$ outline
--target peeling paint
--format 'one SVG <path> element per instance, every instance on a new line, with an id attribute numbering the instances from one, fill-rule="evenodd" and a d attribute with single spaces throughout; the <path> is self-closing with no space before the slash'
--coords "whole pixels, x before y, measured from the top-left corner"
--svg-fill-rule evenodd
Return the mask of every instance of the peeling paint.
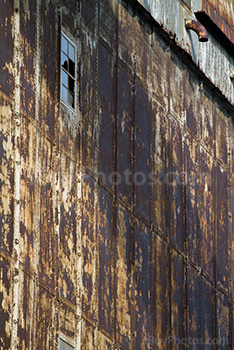
<path id="1" fill-rule="evenodd" d="M 233 345 L 234 275 L 233 205 L 234 201 L 234 162 L 233 87 L 226 74 L 233 62 L 229 52 L 211 34 L 208 46 L 197 43 L 193 34 L 189 35 L 184 27 L 184 17 L 193 18 L 191 11 L 202 7 L 202 1 L 193 1 L 190 8 L 181 1 L 140 1 L 147 11 L 135 1 L 113 0 L 94 1 L 16 0 L 12 3 L 1 0 L 0 35 L 3 54 L 0 59 L 0 312 L 0 350 L 20 348 L 24 350 L 57 349 L 61 333 L 78 349 L 181 349 L 180 341 L 184 342 L 183 346 L 192 348 L 189 343 L 190 338 L 206 342 L 223 338 L 227 343 L 218 348 L 225 349 Z M 77 108 L 73 112 L 60 102 L 60 50 L 61 30 L 77 45 Z M 212 1 L 212 5 L 232 25 L 227 9 L 233 15 L 232 5 Z M 118 174 L 120 181 L 113 181 Z"/>

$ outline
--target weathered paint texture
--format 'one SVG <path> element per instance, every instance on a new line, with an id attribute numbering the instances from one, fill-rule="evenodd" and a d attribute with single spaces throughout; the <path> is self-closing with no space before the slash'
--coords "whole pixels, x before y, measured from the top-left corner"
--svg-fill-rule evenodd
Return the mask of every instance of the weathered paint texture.
<path id="1" fill-rule="evenodd" d="M 199 341 L 199 349 L 226 350 L 234 347 L 234 122 L 234 87 L 229 75 L 234 58 L 217 39 L 209 28 L 209 43 L 199 43 L 195 33 L 189 34 L 184 27 L 184 18 L 196 19 L 192 12 L 205 11 L 224 33 L 227 38 L 233 28 L 233 5 L 231 1 L 125 0 L 16 0 L 12 1 L 0 0 L 0 40 L 1 44 L 0 67 L 0 350 L 57 350 L 61 333 L 77 349 L 95 350 L 160 349 L 173 350 L 196 349 Z M 61 30 L 76 44 L 76 103 L 74 111 L 60 101 L 60 68 Z M 210 15 L 213 8 L 217 10 L 215 17 Z"/>
<path id="2" fill-rule="evenodd" d="M 198 67 L 214 86 L 218 88 L 229 102 L 234 103 L 234 85 L 230 78 L 230 73 L 233 69 L 234 60 L 233 53 L 234 32 L 233 21 L 233 0 L 195 0 L 191 1 L 187 0 L 137 0 L 145 9 L 153 18 L 157 23 L 158 27 L 163 28 L 172 42 L 176 44 L 177 49 L 183 49 L 183 54 L 189 54 L 192 58 L 193 62 L 196 66 L 195 71 Z M 202 21 L 202 23 L 207 30 L 209 39 L 208 42 L 200 42 L 196 33 L 185 28 L 185 19 Z"/>

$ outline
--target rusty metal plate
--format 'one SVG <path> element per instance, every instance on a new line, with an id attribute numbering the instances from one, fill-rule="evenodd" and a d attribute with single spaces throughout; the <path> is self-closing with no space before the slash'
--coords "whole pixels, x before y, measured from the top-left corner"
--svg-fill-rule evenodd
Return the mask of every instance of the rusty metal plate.
<path id="1" fill-rule="evenodd" d="M 217 106 L 216 110 L 215 108 L 216 126 L 216 155 L 219 160 L 225 164 L 227 163 L 227 155 L 229 151 L 229 140 L 228 125 L 228 121 L 227 117 L 224 112 L 222 106 Z"/>
<path id="2" fill-rule="evenodd" d="M 13 147 L 12 140 L 10 136 L 12 129 L 11 122 L 12 112 L 10 104 L 6 101 L 2 95 L 0 97 L 0 180 L 0 224 L 0 249 L 6 253 L 10 255 L 12 251 L 13 237 L 13 195 L 14 177 L 12 157 Z"/>
<path id="3" fill-rule="evenodd" d="M 168 105 L 168 90 L 167 67 L 167 57 L 168 55 L 166 43 L 155 33 L 152 37 L 151 64 L 151 68 L 150 66 L 151 71 L 150 75 L 152 86 L 152 95 L 167 111 Z"/>
<path id="4" fill-rule="evenodd" d="M 200 132 L 201 138 L 202 140 L 209 149 L 213 151 L 214 141 L 214 127 L 215 117 L 213 111 L 213 98 L 210 92 L 206 89 L 203 90 L 204 93 L 200 96 L 199 110 L 200 116 Z"/>
<path id="5" fill-rule="evenodd" d="M 155 167 L 161 166 L 162 167 L 169 167 L 169 121 L 166 115 L 165 110 L 159 103 L 153 100 L 152 103 L 152 130 L 153 128 L 152 137 L 152 145 L 153 159 L 153 163 L 155 163 Z"/>
<path id="6" fill-rule="evenodd" d="M 217 262 L 216 265 L 216 273 L 218 285 L 219 284 L 225 288 L 228 289 L 229 270 L 228 255 L 228 243 L 229 237 L 228 233 L 227 216 L 227 174 L 218 164 L 216 168 L 217 184 L 217 204 L 216 202 L 217 208 L 217 245 L 216 250 L 217 248 L 216 257 Z"/>
<path id="7" fill-rule="evenodd" d="M 213 338 L 213 307 L 214 299 L 213 294 L 212 285 L 202 278 L 201 283 L 202 281 L 202 301 L 200 301 L 201 315 L 201 325 L 202 341 L 204 345 L 206 350 L 212 350 L 213 346 L 212 345 L 211 339 Z"/>
<path id="8" fill-rule="evenodd" d="M 129 205 L 131 201 L 131 193 L 132 185 L 131 180 L 132 176 L 131 159 L 132 144 L 131 137 L 132 117 L 133 109 L 133 105 L 131 89 L 131 75 L 122 63 L 119 64 L 118 87 L 118 131 L 117 135 L 118 139 L 118 150 L 117 169 L 120 176 L 119 180 L 118 189 L 118 194 L 120 198 Z"/>
<path id="9" fill-rule="evenodd" d="M 36 210 L 35 205 L 35 160 L 35 146 L 36 142 L 35 137 L 35 129 L 30 122 L 26 118 L 22 117 L 20 146 L 21 160 L 22 169 L 21 178 L 21 214 L 20 231 L 22 239 L 23 245 L 21 255 L 21 262 L 29 269 L 33 270 L 34 259 L 35 255 L 34 247 L 35 233 L 35 214 Z"/>
<path id="10" fill-rule="evenodd" d="M 100 187 L 99 208 L 100 206 L 98 223 L 99 241 L 99 274 L 98 289 L 100 298 L 99 299 L 99 309 L 98 307 L 99 315 L 99 321 L 100 327 L 106 330 L 110 334 L 112 334 L 112 312 L 111 308 L 112 302 L 112 278 L 113 280 L 112 271 L 112 212 L 113 214 L 112 205 L 112 200 L 109 194 Z"/>
<path id="11" fill-rule="evenodd" d="M 61 103 L 60 106 L 60 128 L 59 139 L 61 147 L 62 148 L 63 148 L 68 152 L 69 152 L 71 156 L 76 157 L 78 160 L 80 157 L 80 135 L 78 130 L 79 124 L 78 126 L 77 118 L 76 114 L 73 114 L 65 105 Z M 55 125 L 58 126 L 58 124 Z M 58 131 L 57 134 L 58 136 Z"/>
<path id="12" fill-rule="evenodd" d="M 54 264 L 56 257 L 54 248 L 54 240 L 53 209 L 53 189 L 52 187 L 53 179 L 52 162 L 53 164 L 52 153 L 52 147 L 51 143 L 47 140 L 42 138 L 40 141 L 41 169 L 40 201 L 40 233 L 38 233 L 40 236 L 39 263 L 39 278 L 48 286 L 52 288 L 54 287 Z"/>
<path id="13" fill-rule="evenodd" d="M 87 171 L 82 186 L 82 204 L 77 199 L 77 165 L 79 161 L 79 140 L 77 116 L 62 112 L 58 119 L 59 99 L 59 77 L 60 27 L 57 2 L 47 0 L 42 2 L 39 43 L 41 75 L 40 115 L 39 150 L 35 139 L 36 132 L 27 113 L 34 117 L 35 63 L 35 3 L 28 7 L 29 1 L 20 0 L 23 66 L 21 73 L 21 106 L 25 115 L 21 119 L 20 159 L 22 170 L 20 182 L 21 188 L 20 207 L 21 222 L 20 261 L 29 274 L 39 258 L 38 270 L 39 280 L 35 276 L 35 283 L 22 272 L 20 278 L 18 347 L 22 348 L 53 349 L 60 331 L 70 338 L 81 337 L 81 349 L 150 349 L 183 349 L 181 341 L 187 337 L 209 340 L 213 336 L 227 340 L 229 330 L 232 326 L 230 300 L 209 284 L 195 268 L 188 268 L 190 277 L 185 281 L 187 269 L 183 256 L 176 250 L 184 250 L 184 238 L 188 238 L 189 257 L 197 264 L 201 263 L 204 270 L 211 278 L 216 273 L 218 287 L 223 287 L 226 293 L 234 276 L 230 269 L 228 251 L 233 230 L 228 224 L 234 200 L 234 184 L 227 198 L 227 174 L 231 123 L 227 122 L 227 115 L 221 106 L 216 108 L 216 97 L 202 86 L 165 42 L 151 32 L 148 23 L 134 6 L 107 0 L 99 2 L 81 1 L 81 11 L 76 18 L 63 7 L 63 24 L 75 39 L 81 56 L 78 69 L 78 94 L 82 129 L 83 164 Z M 14 134 L 12 127 L 12 107 L 1 97 L 0 118 L 0 209 L 1 255 L 11 254 L 13 238 Z M 12 97 L 12 46 L 11 27 L 12 5 L 2 0 L 0 36 L 2 40 L 4 61 L 0 59 L 0 85 L 5 84 L 5 93 Z M 2 259 L 0 265 L 0 348 L 10 349 L 10 318 L 12 299 L 9 291 L 11 278 L 11 264 Z M 104 183 L 116 191 L 108 177 L 116 169 L 121 174 L 128 169 L 138 175 L 130 186 L 124 179 L 118 186 L 117 196 L 124 201 L 125 208 L 111 195 L 101 187 L 99 193 L 88 173 L 92 171 L 99 152 L 99 172 L 105 174 Z M 158 237 L 158 233 L 141 222 L 150 219 L 157 229 L 166 236 L 170 233 L 169 245 Z M 82 231 L 82 265 L 77 265 L 77 240 Z M 82 228 L 76 231 L 78 215 L 78 206 L 82 207 Z M 77 295 L 77 277 L 83 280 L 81 295 Z M 143 221 L 132 220 L 130 206 Z M 152 171 L 156 178 L 156 184 L 148 183 Z M 72 1 L 67 5 L 74 9 L 79 2 Z M 56 201 L 60 215 L 54 218 Z M 81 335 L 77 328 L 81 311 Z M 60 286 L 55 283 L 56 272 L 60 277 Z M 187 175 L 185 187 L 182 178 L 184 169 Z M 119 8 L 119 17 L 115 17 L 114 6 Z M 58 261 L 58 239 L 60 243 L 60 261 Z M 61 153 L 55 158 L 56 144 Z M 35 233 L 35 219 L 40 229 Z M 82 310 L 75 303 L 82 300 Z M 218 158 L 216 174 L 213 164 Z M 77 268 L 81 269 L 83 276 L 77 275 Z M 99 127 L 94 121 L 100 115 Z M 213 295 L 218 292 L 217 304 Z M 39 200 L 40 210 L 34 206 Z M 163 344 L 171 336 L 171 343 Z M 136 197 L 130 192 L 135 187 Z M 60 121 L 60 133 L 56 135 L 58 127 Z M 59 237 L 55 234 L 59 224 Z M 34 246 L 36 233 L 38 246 Z M 186 132 L 185 145 L 182 139 Z M 31 346 L 29 338 L 30 331 L 32 339 Z M 35 328 L 39 334 L 33 335 Z M 231 292 L 234 297 L 233 283 Z"/>
<path id="14" fill-rule="evenodd" d="M 199 302 L 200 302 L 199 297 L 199 290 L 200 284 L 199 277 L 196 270 L 192 267 L 189 267 L 188 270 L 187 288 L 188 298 L 188 334 L 189 340 L 191 339 L 189 346 L 189 349 L 196 349 L 200 341 L 199 326 L 200 321 L 199 316 L 199 309 L 200 307 Z"/>
<path id="15" fill-rule="evenodd" d="M 149 265 L 150 261 L 150 254 L 149 235 L 149 231 L 147 227 L 141 222 L 137 221 L 135 225 L 135 269 L 134 274 L 135 296 L 135 311 L 134 309 L 135 317 L 135 328 L 134 349 L 138 350 L 149 349 L 151 345 L 146 341 L 149 337 L 150 315 L 150 301 L 149 297 L 150 287 L 150 269 Z"/>
<path id="16" fill-rule="evenodd" d="M 191 137 L 187 137 L 185 142 L 186 174 L 185 182 L 186 192 L 186 234 L 188 242 L 188 255 L 190 259 L 197 263 L 200 261 L 200 244 L 199 239 L 200 234 L 198 212 L 198 205 L 199 201 L 198 196 L 198 180 L 199 176 L 198 169 L 198 158 L 199 156 L 197 143 Z"/>
<path id="17" fill-rule="evenodd" d="M 93 276 L 96 272 L 94 269 L 95 265 L 95 229 L 94 206 L 94 182 L 90 176 L 86 175 L 83 185 L 82 198 L 82 233 L 83 265 L 83 297 L 82 306 L 83 310 L 89 317 L 93 318 L 95 310 L 94 279 Z"/>
<path id="18" fill-rule="evenodd" d="M 170 171 L 171 171 L 173 176 L 175 177 L 175 176 L 179 177 L 182 175 L 183 171 L 183 156 L 182 135 L 182 129 L 180 124 L 176 121 L 171 119 L 169 122 L 169 133 L 170 131 L 169 140 L 169 162 L 170 160 L 169 167 Z"/>
<path id="19" fill-rule="evenodd" d="M 97 4 L 95 6 L 94 2 L 85 0 L 81 0 L 81 16 L 82 20 L 89 31 L 94 31 L 96 22 Z"/>
<path id="20" fill-rule="evenodd" d="M 152 165 L 151 174 L 149 174 L 149 180 L 151 184 L 152 188 L 152 206 L 151 210 L 153 223 L 162 232 L 166 235 L 169 227 L 168 222 L 168 210 L 169 206 L 168 189 L 168 173 L 166 167 L 168 166 L 169 160 L 168 153 L 169 155 L 169 141 L 168 143 L 169 131 L 168 118 L 165 116 L 163 108 L 155 101 L 153 101 L 152 108 Z"/>
<path id="21" fill-rule="evenodd" d="M 165 242 L 156 237 L 152 237 L 152 267 L 151 271 L 150 292 L 150 315 L 151 329 L 152 333 L 147 341 L 156 349 L 164 349 L 166 350 L 166 346 L 169 334 L 168 323 L 169 325 L 169 297 L 168 299 L 169 291 L 168 285 L 169 277 L 169 255 L 167 245 Z"/>
<path id="22" fill-rule="evenodd" d="M 12 305 L 11 298 L 10 290 L 11 278 L 11 272 L 10 263 L 6 260 L 0 256 L 0 348 L 3 349 L 10 349 L 10 342 L 11 332 L 10 317 Z"/>
<path id="23" fill-rule="evenodd" d="M 198 208 L 197 206 L 199 202 L 199 200 L 197 196 L 193 194 L 190 188 L 187 188 L 186 195 L 186 221 L 187 231 L 186 231 L 188 243 L 188 255 L 191 260 L 196 263 L 196 264 L 200 262 L 200 248 L 201 250 L 200 243 L 200 234 L 198 216 Z"/>
<path id="24" fill-rule="evenodd" d="M 59 329 L 63 334 L 72 339 L 74 339 L 76 332 L 76 308 L 71 308 L 69 307 L 65 304 L 61 303 L 61 306 L 59 310 Z"/>
<path id="25" fill-rule="evenodd" d="M 21 294 L 19 298 L 19 316 L 20 314 L 18 327 L 19 341 L 19 345 L 20 349 L 27 349 L 30 347 L 31 329 L 31 322 L 33 311 L 33 297 L 34 291 L 33 280 L 28 276 L 24 273 L 20 272 L 20 280 L 22 288 L 21 289 Z"/>
<path id="26" fill-rule="evenodd" d="M 174 179 L 170 176 L 169 177 L 170 184 L 169 187 L 169 217 L 170 223 L 169 230 L 171 242 L 175 245 L 182 251 L 183 251 L 184 247 L 184 243 L 183 222 L 183 217 L 182 212 L 183 208 L 182 187 L 181 185 L 176 183 L 177 179 L 178 178 Z"/>
<path id="27" fill-rule="evenodd" d="M 148 175 L 150 171 L 150 131 L 151 127 L 149 109 L 147 91 L 138 83 L 136 84 L 135 107 L 135 139 L 135 171 L 133 177 L 133 182 L 135 187 L 136 199 L 136 205 L 135 209 L 137 214 L 142 216 L 145 220 L 149 220 L 149 209 L 150 191 Z"/>
<path id="28" fill-rule="evenodd" d="M 229 344 L 229 311 L 228 298 L 224 295 L 218 291 L 217 296 L 217 326 L 218 334 L 217 332 L 218 349 L 221 350 L 226 350 L 230 349 Z"/>
<path id="29" fill-rule="evenodd" d="M 127 64 L 131 67 L 133 64 L 133 59 L 131 53 L 134 52 L 135 48 L 135 39 L 134 41 L 135 33 L 135 19 L 133 13 L 134 13 L 134 9 L 132 7 L 130 3 L 128 3 L 124 2 L 124 6 L 119 6 L 118 21 L 118 32 L 119 48 L 118 46 L 119 53 L 119 57 Z"/>
<path id="30" fill-rule="evenodd" d="M 231 270 L 231 277 L 230 275 L 231 281 L 231 298 L 233 303 L 234 301 L 234 241 L 232 237 L 230 247 L 231 245 L 231 262 L 230 266 Z M 232 216 L 231 227 L 231 231 L 230 229 L 231 235 L 233 238 L 234 227 L 234 182 L 232 179 L 230 189 L 230 204 L 231 208 L 230 212 Z M 234 334 L 233 332 L 233 336 L 234 338 Z"/>
<path id="31" fill-rule="evenodd" d="M 76 303 L 76 273 L 77 251 L 77 234 L 76 225 L 77 217 L 76 206 L 77 198 L 75 189 L 76 179 L 76 165 L 64 156 L 61 156 L 61 184 L 63 200 L 62 204 L 60 206 L 60 224 L 59 228 L 60 246 L 60 277 L 62 282 L 60 286 L 60 290 L 61 296 L 65 298 L 75 305 Z"/>
<path id="32" fill-rule="evenodd" d="M 169 195 L 169 216 L 170 224 L 169 229 L 171 241 L 174 244 L 183 252 L 184 241 L 183 226 L 183 183 L 181 177 L 183 171 L 182 160 L 182 140 L 181 127 L 175 122 L 171 120 L 170 129 L 170 164 L 169 173 L 165 175 L 167 175 L 167 179 Z"/>
<path id="33" fill-rule="evenodd" d="M 40 28 L 41 32 L 40 34 L 43 39 L 40 44 L 42 55 L 40 63 L 40 83 L 41 87 L 40 104 L 40 116 L 41 126 L 48 134 L 51 138 L 55 138 L 55 121 L 58 117 L 55 106 L 58 101 L 60 88 L 58 88 L 59 78 L 58 70 L 60 72 L 60 55 L 55 55 L 54 53 L 59 50 L 60 46 L 59 42 L 60 36 L 57 32 L 56 26 L 57 20 L 56 16 L 55 5 L 50 1 L 43 1 L 40 8 L 41 14 L 41 24 Z"/>
<path id="34" fill-rule="evenodd" d="M 186 94 L 184 90 L 184 80 L 183 65 L 176 55 L 175 56 L 171 51 L 171 55 L 167 55 L 167 75 L 168 97 L 168 104 L 169 112 L 175 115 L 179 118 L 182 118 L 183 114 L 183 110 L 185 105 L 185 98 Z"/>
<path id="35" fill-rule="evenodd" d="M 0 61 L 0 90 L 5 93 L 8 97 L 12 97 L 14 83 L 13 72 L 13 65 L 12 67 L 13 61 L 13 25 L 12 21 L 13 19 L 13 5 L 14 5 L 12 1 L 3 0 L 1 3 L 0 31 L 1 50 Z"/>
<path id="36" fill-rule="evenodd" d="M 43 289 L 42 287 L 39 287 L 39 291 L 38 296 L 37 305 L 36 328 L 37 334 L 35 338 L 35 342 L 34 346 L 35 350 L 39 350 L 43 348 L 48 349 L 53 348 L 53 343 L 52 332 L 48 332 L 48 329 L 52 329 L 53 325 L 52 311 L 52 304 L 53 302 L 51 294 Z"/>
<path id="37" fill-rule="evenodd" d="M 185 165 L 186 173 L 184 177 L 184 181 L 186 188 L 186 190 L 190 191 L 192 196 L 196 197 L 198 194 L 198 180 L 200 179 L 198 170 L 199 168 L 199 150 L 200 150 L 196 141 L 192 137 L 188 136 L 185 139 Z"/>
<path id="38" fill-rule="evenodd" d="M 81 346 L 82 350 L 94 350 L 95 348 L 95 332 L 94 328 L 88 321 L 84 320 L 82 326 L 83 332 L 82 330 L 82 335 Z"/>
<path id="39" fill-rule="evenodd" d="M 234 173 L 234 136 L 233 138 L 231 131 L 230 134 L 230 152 L 229 156 L 230 156 L 229 160 L 230 168 L 230 173 L 231 171 L 233 175 Z M 234 124 L 232 120 L 230 120 L 230 130 L 232 130 Z"/>
<path id="40" fill-rule="evenodd" d="M 108 350 L 112 350 L 112 342 L 101 333 L 99 331 L 98 336 L 98 349 Z"/>
<path id="41" fill-rule="evenodd" d="M 113 58 L 110 52 L 101 42 L 99 45 L 99 86 L 98 86 L 100 105 L 100 121 L 99 150 L 99 168 L 101 180 L 108 186 L 111 188 L 111 178 L 108 178 L 113 171 L 113 156 L 114 134 L 114 117 L 113 113 L 114 97 L 113 64 Z"/>
<path id="42" fill-rule="evenodd" d="M 138 76 L 141 83 L 146 90 L 147 90 L 148 86 L 148 73 L 150 65 L 149 61 L 150 53 L 149 37 L 147 34 L 147 22 L 141 22 L 141 20 L 137 15 L 135 19 L 134 38 L 134 42 L 135 46 L 134 49 L 136 57 L 135 58 L 135 67 L 137 76 Z"/>
<path id="43" fill-rule="evenodd" d="M 151 177 L 152 187 L 152 220 L 154 225 L 158 229 L 166 236 L 168 235 L 169 224 L 168 221 L 169 199 L 168 188 L 167 182 L 169 177 L 168 172 L 164 169 L 156 166 L 152 168 L 153 172 Z"/>
<path id="44" fill-rule="evenodd" d="M 116 29 L 115 22 L 117 26 L 116 17 L 116 10 L 117 6 L 118 6 L 114 0 L 103 0 L 100 2 L 99 13 L 99 21 L 100 35 L 106 40 L 107 40 L 110 46 L 115 46 L 116 44 L 115 36 L 116 34 Z"/>
<path id="45" fill-rule="evenodd" d="M 83 165 L 93 170 L 94 156 L 95 135 L 94 130 L 94 122 L 96 106 L 96 88 L 95 73 L 96 61 L 95 50 L 92 49 L 92 46 L 85 34 L 82 33 L 81 40 L 81 49 L 83 57 L 86 57 L 81 66 L 80 83 L 80 105 L 82 116 L 82 148 L 83 152 L 82 157 Z"/>
<path id="46" fill-rule="evenodd" d="M 130 220 L 130 213 L 120 206 L 118 209 L 117 234 L 117 240 L 116 275 L 116 289 L 116 338 L 117 342 L 127 348 L 129 347 L 131 330 L 131 309 L 130 311 L 131 304 L 130 291 L 131 293 L 130 282 L 131 271 L 130 250 L 131 231 Z"/>
<path id="47" fill-rule="evenodd" d="M 192 196 L 197 197 L 198 193 L 198 185 L 199 175 L 198 171 L 199 153 L 199 148 L 197 142 L 192 137 L 188 136 L 185 139 L 184 151 L 185 153 L 185 169 L 186 173 L 184 177 L 183 178 L 186 189 Z"/>
<path id="48" fill-rule="evenodd" d="M 21 75 L 21 99 L 22 107 L 26 113 L 27 113 L 33 118 L 35 118 L 35 92 L 34 88 L 35 78 L 35 71 L 36 49 L 36 15 L 35 17 L 36 9 L 36 2 L 32 2 L 20 0 L 20 11 L 21 15 L 20 20 L 21 44 L 23 59 L 20 75 Z"/>
<path id="49" fill-rule="evenodd" d="M 234 343 L 234 317 L 233 310 L 234 312 L 233 303 L 232 305 L 232 313 L 230 319 L 230 323 L 231 327 L 230 328 L 231 336 L 230 338 L 233 345 Z"/>
<path id="50" fill-rule="evenodd" d="M 52 189 L 50 183 L 46 183 L 41 186 L 40 196 L 41 200 L 40 207 L 41 205 L 40 220 L 40 253 L 39 274 L 40 278 L 48 285 L 52 287 L 54 286 L 54 277 L 52 272 L 53 260 L 53 227 L 52 201 Z"/>
<path id="51" fill-rule="evenodd" d="M 179 342 L 184 338 L 184 301 L 183 294 L 184 272 L 184 263 L 183 259 L 179 254 L 172 250 L 171 255 L 171 316 L 171 330 L 172 348 L 176 350 L 181 349 Z M 180 340 L 176 342 L 177 338 Z"/>
<path id="52" fill-rule="evenodd" d="M 192 76 L 191 72 L 186 71 L 185 86 L 186 96 L 185 101 L 186 115 L 186 119 L 187 123 L 186 125 L 195 136 L 198 132 L 199 120 L 200 115 L 198 111 L 199 111 L 199 97 L 198 99 L 199 91 L 199 82 L 197 78 L 193 75 Z"/>
<path id="53" fill-rule="evenodd" d="M 201 263 L 203 268 L 208 275 L 212 277 L 214 273 L 213 265 L 215 249 L 214 221 L 215 217 L 214 208 L 214 199 L 213 195 L 214 191 L 214 174 L 213 157 L 201 147 L 200 150 L 200 162 L 199 179 L 200 183 L 199 190 L 199 202 L 200 204 L 198 209 L 199 213 L 198 217 L 199 219 L 199 226 L 201 242 Z"/>

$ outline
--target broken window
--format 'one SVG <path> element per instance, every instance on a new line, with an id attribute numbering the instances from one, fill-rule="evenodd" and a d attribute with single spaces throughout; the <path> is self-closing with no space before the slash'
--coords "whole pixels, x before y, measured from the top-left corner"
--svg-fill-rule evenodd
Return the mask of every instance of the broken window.
<path id="1" fill-rule="evenodd" d="M 64 34 L 62 34 L 61 51 L 61 99 L 68 105 L 74 109 L 75 109 L 75 87 L 76 89 L 75 82 L 75 74 L 76 70 L 75 59 L 75 54 L 76 52 L 75 47 L 70 41 Z"/>

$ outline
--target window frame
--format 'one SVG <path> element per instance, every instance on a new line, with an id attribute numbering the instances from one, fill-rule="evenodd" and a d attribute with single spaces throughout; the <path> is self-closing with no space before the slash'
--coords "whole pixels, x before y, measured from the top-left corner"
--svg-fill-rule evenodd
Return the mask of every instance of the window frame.
<path id="1" fill-rule="evenodd" d="M 59 333 L 59 345 L 58 349 L 60 349 L 60 340 L 61 340 L 67 344 L 68 345 L 72 347 L 73 347 L 74 350 L 76 349 L 76 345 L 74 339 L 70 338 L 64 334 L 60 332 Z"/>
<path id="2" fill-rule="evenodd" d="M 191 10 L 192 2 L 192 0 L 189 0 L 190 4 L 187 3 L 188 0 L 181 0 L 182 3 L 187 7 L 189 7 L 187 8 Z"/>
<path id="3" fill-rule="evenodd" d="M 64 31 L 62 29 L 61 34 L 61 40 L 60 59 L 60 84 L 60 103 L 61 103 L 72 112 L 75 113 L 76 113 L 77 106 L 77 47 L 72 39 L 66 35 Z M 73 77 L 67 70 L 62 67 L 62 39 L 63 35 L 67 41 L 74 47 L 74 93 L 74 108 L 67 102 L 62 98 L 62 73 L 63 71 L 67 73 L 72 79 Z M 69 92 L 69 89 L 66 90 Z"/>

